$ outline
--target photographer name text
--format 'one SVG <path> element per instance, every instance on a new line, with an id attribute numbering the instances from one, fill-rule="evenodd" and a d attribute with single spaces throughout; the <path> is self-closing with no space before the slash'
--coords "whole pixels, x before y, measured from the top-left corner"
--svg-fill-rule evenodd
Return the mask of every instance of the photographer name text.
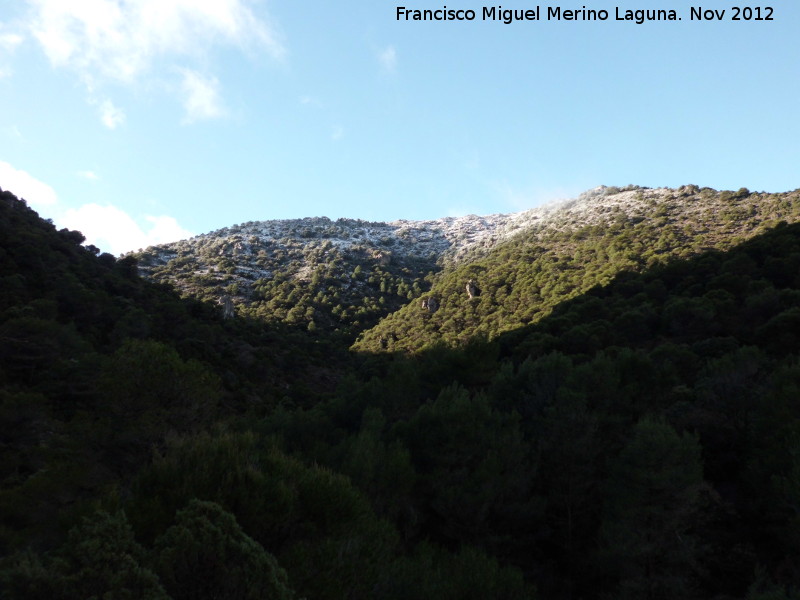
<path id="1" fill-rule="evenodd" d="M 435 9 L 416 9 L 396 6 L 396 20 L 412 22 L 427 21 L 491 21 L 507 24 L 529 21 L 562 21 L 566 22 L 607 21 L 615 21 L 639 24 L 650 22 L 663 21 L 667 22 L 685 20 L 703 22 L 734 21 L 774 21 L 775 17 L 773 6 L 737 6 L 708 8 L 701 6 L 691 6 L 687 12 L 670 9 L 635 9 L 615 7 L 608 9 L 595 9 L 584 6 L 578 9 L 558 6 L 538 6 L 520 9 L 516 8 L 509 9 L 499 5 L 471 9 L 449 8 L 445 6 Z"/>

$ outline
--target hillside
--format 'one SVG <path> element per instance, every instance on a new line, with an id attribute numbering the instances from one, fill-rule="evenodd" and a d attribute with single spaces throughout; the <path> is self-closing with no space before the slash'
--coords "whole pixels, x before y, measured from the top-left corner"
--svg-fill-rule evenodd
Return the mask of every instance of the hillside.
<path id="1" fill-rule="evenodd" d="M 646 269 L 641 274 L 625 272 L 560 305 L 537 323 L 499 335 L 492 341 L 477 339 L 455 349 L 438 344 L 412 355 L 396 353 L 368 371 L 369 381 L 340 391 L 340 397 L 313 409 L 266 419 L 263 431 L 280 436 L 287 450 L 348 474 L 387 513 L 403 524 L 410 538 L 426 537 L 446 545 L 474 544 L 520 568 L 546 598 L 660 598 L 786 600 L 797 598 L 800 564 L 797 502 L 800 497 L 798 450 L 800 369 L 800 225 L 782 225 L 725 251 L 710 251 Z"/>
<path id="2" fill-rule="evenodd" d="M 346 343 L 357 339 L 353 349 L 377 351 L 415 351 L 432 342 L 463 343 L 477 335 L 491 336 L 538 320 L 560 302 L 607 281 L 623 270 L 637 271 L 679 257 L 688 257 L 710 249 L 725 249 L 782 221 L 795 222 L 800 216 L 798 192 L 775 194 L 721 191 L 687 185 L 679 189 L 650 189 L 631 186 L 623 189 L 600 187 L 573 199 L 513 214 L 377 223 L 348 219 L 307 218 L 298 220 L 249 222 L 170 244 L 148 248 L 135 254 L 142 276 L 177 287 L 183 295 L 230 305 L 235 314 L 306 329 L 340 333 Z M 470 299 L 465 287 L 471 280 L 478 295 Z"/>
<path id="3" fill-rule="evenodd" d="M 552 207 L 510 215 L 472 216 L 425 221 L 402 221 L 379 223 L 348 219 L 309 218 L 296 220 L 251 222 L 223 229 L 175 243 L 148 248 L 135 254 L 142 274 L 151 279 L 172 284 L 184 294 L 216 302 L 229 297 L 238 314 L 269 321 L 355 334 L 428 289 L 432 274 L 472 254 L 481 253 L 552 213 Z"/>
<path id="4" fill-rule="evenodd" d="M 134 257 L 117 259 L 85 245 L 81 232 L 57 229 L 10 193 L 0 190 L 0 598 L 77 600 L 93 597 L 172 599 L 187 598 L 368 598 L 377 584 L 390 591 L 409 576 L 425 589 L 461 596 L 466 588 L 488 597 L 499 591 L 509 598 L 524 600 L 533 592 L 520 573 L 473 546 L 453 551 L 418 540 L 402 545 L 396 525 L 377 513 L 367 496 L 340 474 L 281 452 L 275 440 L 253 432 L 266 416 L 315 405 L 333 397 L 337 380 L 348 377 L 355 367 L 338 345 L 311 334 L 242 319 L 224 320 L 218 306 L 180 297 L 171 288 L 140 279 Z M 464 573 L 472 575 L 468 588 L 462 582 Z"/>
<path id="5" fill-rule="evenodd" d="M 82 244 L 81 232 L 56 229 L 10 193 L 0 190 L 0 418 L 2 461 L 0 468 L 0 556 L 23 540 L 36 545 L 57 536 L 57 521 L 109 486 L 134 473 L 167 436 L 197 431 L 245 411 L 264 414 L 281 402 L 291 405 L 321 400 L 344 369 L 342 354 L 319 342 L 277 327 L 268 329 L 241 319 L 234 323 L 223 323 L 218 307 L 179 297 L 173 289 L 140 279 L 134 258 L 119 259 Z"/>
<path id="6" fill-rule="evenodd" d="M 479 335 L 490 337 L 538 321 L 561 302 L 605 283 L 623 271 L 635 272 L 679 258 L 690 257 L 712 249 L 726 249 L 783 221 L 791 223 L 800 220 L 800 191 L 776 194 L 718 191 L 686 185 L 679 189 L 633 189 L 597 188 L 563 204 L 538 223 L 530 223 L 511 238 L 473 260 L 460 262 L 437 276 L 430 290 L 363 333 L 352 348 L 357 350 L 382 351 L 416 351 L 431 343 L 462 344 Z M 466 291 L 470 281 L 474 289 Z"/>
<path id="7" fill-rule="evenodd" d="M 684 598 L 690 600 L 796 600 L 800 578 L 800 407 L 800 225 L 780 222 L 796 220 L 796 196 L 686 190 L 598 190 L 555 210 L 554 229 L 573 210 L 576 224 L 609 213 L 582 236 L 553 231 L 558 256 L 571 256 L 588 239 L 602 258 L 585 271 L 608 277 L 558 303 L 527 325 L 489 332 L 461 343 L 430 343 L 416 352 L 344 352 L 339 337 L 242 317 L 224 320 L 218 305 L 180 297 L 171 288 L 141 279 L 132 256 L 118 260 L 81 245 L 81 233 L 55 229 L 9 193 L 0 193 L 0 595 L 11 600 L 145 597 L 161 600 L 262 597 L 349 600 Z M 649 240 L 634 213 L 660 203 L 664 218 L 684 226 L 678 250 L 659 254 L 646 246 L 634 254 L 628 234 Z M 515 273 L 529 227 L 518 237 L 445 266 L 432 289 L 474 265 L 492 267 L 509 257 L 508 273 Z M 714 217 L 724 206 L 733 212 L 721 226 Z M 616 273 L 615 255 L 635 266 Z M 693 230 L 681 215 L 697 208 Z M 703 206 L 681 200 L 707 196 Z"/>

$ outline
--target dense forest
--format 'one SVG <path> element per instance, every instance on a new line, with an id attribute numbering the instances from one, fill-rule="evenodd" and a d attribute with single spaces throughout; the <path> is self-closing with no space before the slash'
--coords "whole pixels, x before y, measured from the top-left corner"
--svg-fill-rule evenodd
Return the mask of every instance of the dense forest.
<path id="1" fill-rule="evenodd" d="M 354 348 L 361 350 L 417 351 L 427 345 L 443 342 L 453 345 L 465 343 L 477 335 L 494 336 L 540 320 L 560 303 L 585 292 L 596 285 L 606 285 L 621 272 L 640 272 L 676 258 L 687 258 L 715 249 L 726 249 L 782 222 L 797 222 L 800 218 L 800 194 L 793 192 L 782 194 L 752 193 L 744 188 L 734 192 L 687 186 L 675 190 L 601 188 L 601 193 L 582 205 L 555 213 L 557 219 L 538 227 L 526 228 L 517 236 L 483 256 L 478 255 L 444 270 L 422 297 L 426 302 L 411 302 L 362 334 Z M 473 293 L 466 293 L 466 283 L 472 281 Z M 429 309 L 431 299 L 435 302 L 436 310 Z"/>
<path id="2" fill-rule="evenodd" d="M 215 302 L 227 296 L 235 306 L 239 316 L 297 327 L 313 332 L 319 329 L 342 339 L 349 339 L 429 288 L 429 279 L 438 268 L 435 257 L 417 242 L 422 240 L 403 231 L 399 233 L 387 224 L 348 219 L 309 219 L 260 223 L 250 222 L 175 243 L 151 247 L 130 255 L 138 261 L 141 274 L 146 278 L 175 286 L 184 296 Z M 430 247 L 443 243 L 430 232 L 423 232 Z"/>
<path id="3" fill-rule="evenodd" d="M 610 226 L 553 236 L 553 246 L 521 237 L 440 275 L 427 294 L 439 294 L 439 311 L 423 310 L 418 297 L 401 310 L 409 329 L 398 331 L 398 317 L 387 317 L 350 352 L 346 335 L 246 313 L 225 321 L 217 304 L 181 297 L 170 286 L 141 279 L 134 256 L 118 259 L 83 244 L 81 233 L 57 229 L 6 191 L 0 196 L 0 598 L 154 598 L 619 599 L 795 600 L 800 597 L 800 235 L 794 196 L 775 199 L 769 214 L 747 222 L 750 209 L 767 198 L 742 190 L 727 197 L 733 216 L 716 213 L 725 226 L 711 227 L 713 214 L 660 251 L 657 240 L 678 235 L 667 213 L 663 222 L 614 215 Z M 462 294 L 466 277 L 481 289 L 457 311 L 444 291 Z M 463 320 L 450 334 L 424 324 L 437 316 Z M 514 298 L 526 277 L 539 291 L 539 299 Z"/>
<path id="4" fill-rule="evenodd" d="M 773 194 L 742 189 L 734 192 L 688 185 L 677 189 L 600 186 L 571 200 L 510 215 L 473 216 L 421 222 L 372 223 L 360 220 L 315 218 L 244 223 L 182 241 L 149 248 L 132 254 L 145 278 L 172 285 L 185 296 L 216 302 L 228 297 L 237 315 L 337 336 L 343 341 L 355 341 L 354 349 L 372 352 L 416 351 L 434 343 L 463 344 L 477 335 L 494 336 L 540 320 L 558 304 L 598 285 L 605 285 L 621 271 L 641 271 L 677 257 L 687 258 L 712 249 L 726 249 L 782 222 L 800 221 L 800 193 Z M 465 291 L 471 280 L 473 292 Z"/>

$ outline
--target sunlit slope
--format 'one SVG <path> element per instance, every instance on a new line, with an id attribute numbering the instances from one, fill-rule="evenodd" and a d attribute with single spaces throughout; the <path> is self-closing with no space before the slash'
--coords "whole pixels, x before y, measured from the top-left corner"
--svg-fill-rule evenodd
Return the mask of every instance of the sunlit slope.
<path id="1" fill-rule="evenodd" d="M 550 312 L 555 305 L 599 285 L 605 285 L 621 271 L 639 271 L 677 257 L 688 257 L 710 249 L 726 249 L 783 221 L 791 223 L 800 219 L 800 194 L 796 191 L 779 194 L 752 193 L 745 189 L 733 192 L 686 186 L 678 189 L 632 189 L 598 188 L 563 206 L 542 222 L 531 226 L 476 260 L 463 263 L 437 277 L 429 292 L 383 319 L 379 324 L 363 333 L 352 348 L 361 351 L 415 351 L 434 343 L 459 344 L 478 336 L 492 337 L 539 320 Z"/>

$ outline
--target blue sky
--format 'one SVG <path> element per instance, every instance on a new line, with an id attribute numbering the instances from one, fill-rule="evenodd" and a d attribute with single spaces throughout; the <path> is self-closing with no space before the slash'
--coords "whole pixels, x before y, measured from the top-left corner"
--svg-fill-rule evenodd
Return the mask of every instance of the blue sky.
<path id="1" fill-rule="evenodd" d="M 25 197 L 43 217 L 85 233 L 90 242 L 116 253 L 252 220 L 322 216 L 389 220 L 519 211 L 600 185 L 678 186 L 689 183 L 721 189 L 784 191 L 800 187 L 800 3 L 772 0 L 774 21 L 731 21 L 733 2 L 672 0 L 661 4 L 683 17 L 679 22 L 616 22 L 614 9 L 654 9 L 652 1 L 597 0 L 580 5 L 518 1 L 503 4 L 506 9 L 555 7 L 609 10 L 608 21 L 531 21 L 508 24 L 481 21 L 481 3 L 470 0 L 446 3 L 373 0 L 308 1 L 298 0 L 14 0 L 0 4 L 0 186 Z M 472 22 L 397 22 L 396 8 L 439 9 L 476 9 Z M 689 6 L 727 11 L 722 21 L 690 21 Z"/>

